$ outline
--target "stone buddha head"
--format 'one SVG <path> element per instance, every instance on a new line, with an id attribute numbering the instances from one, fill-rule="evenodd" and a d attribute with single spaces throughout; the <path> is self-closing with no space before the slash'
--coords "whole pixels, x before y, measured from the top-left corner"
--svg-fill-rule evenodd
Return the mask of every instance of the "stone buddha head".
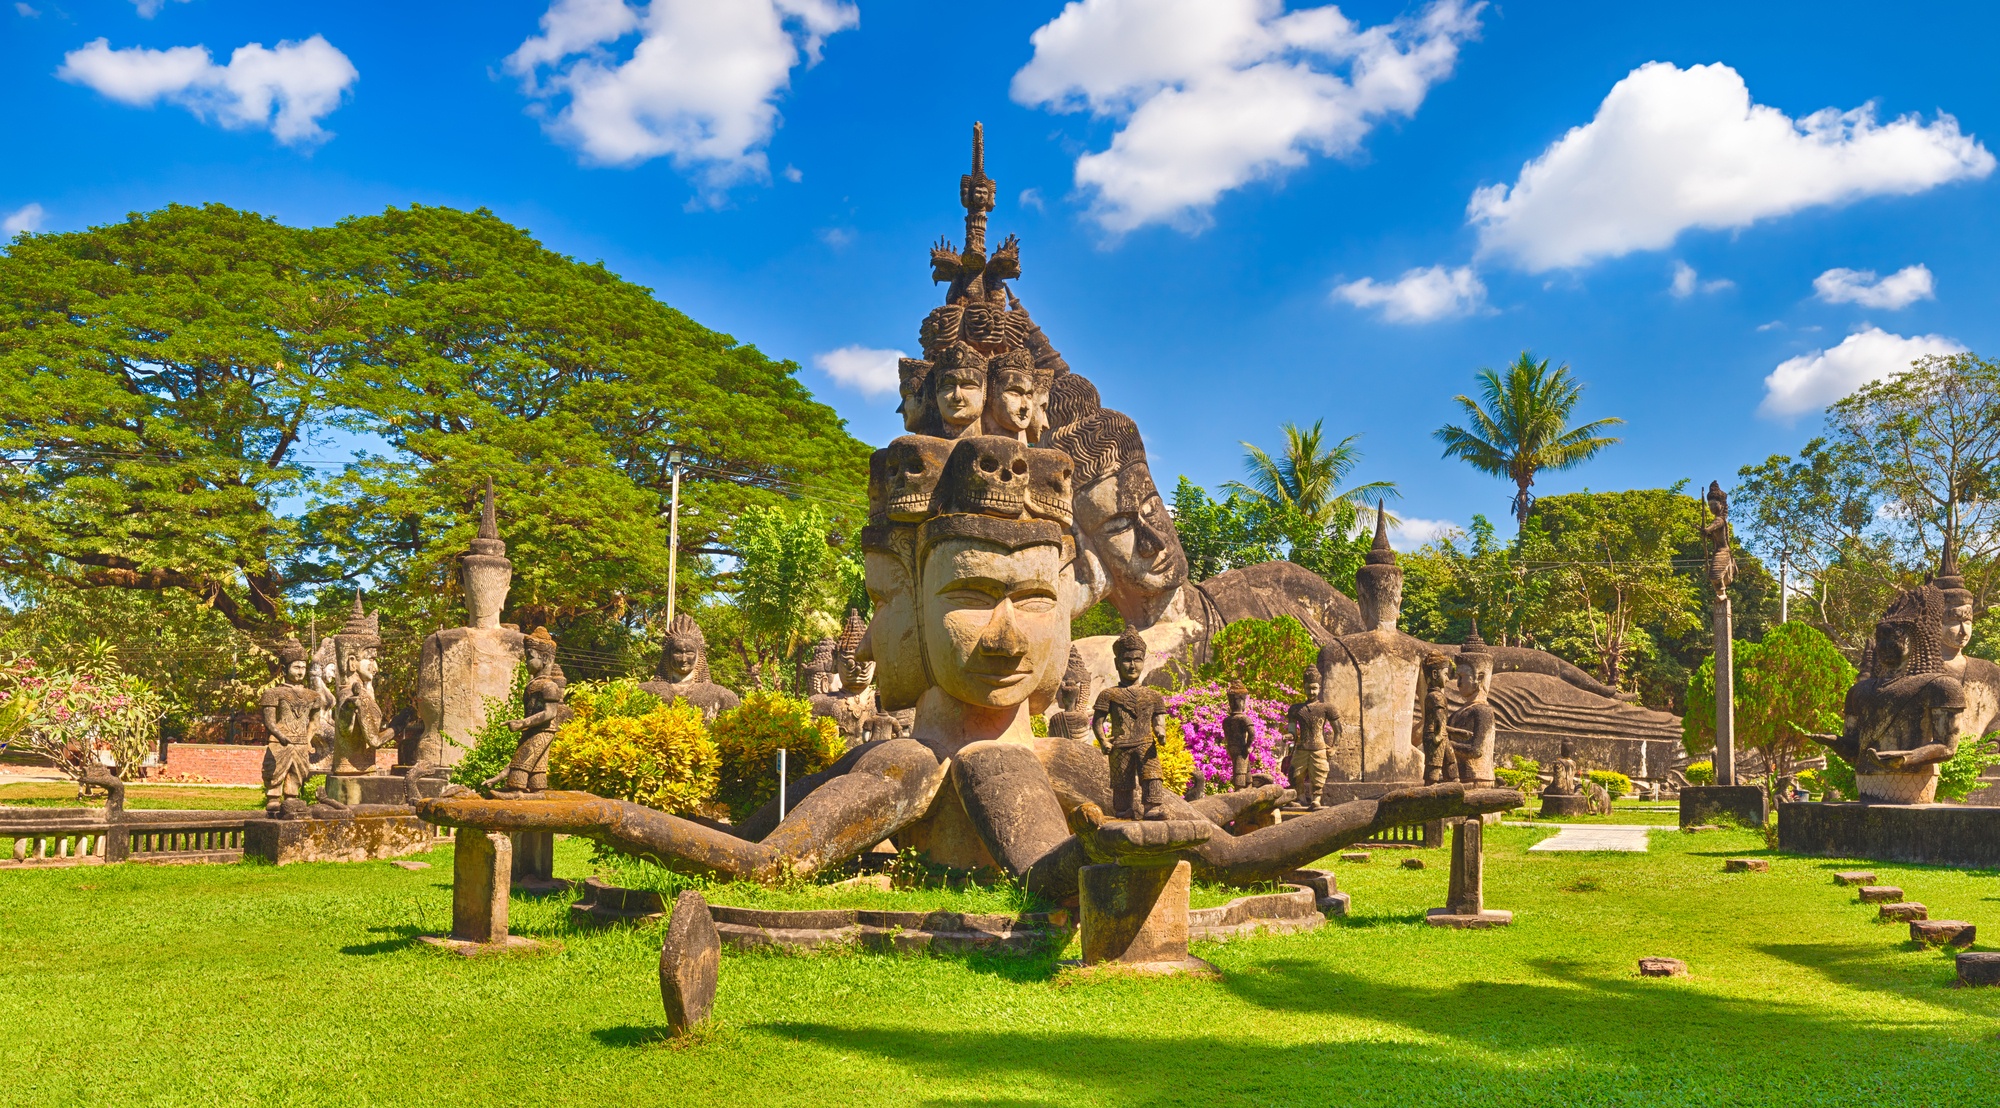
<path id="1" fill-rule="evenodd" d="M 482 514 L 476 537 L 470 542 L 468 551 L 460 557 L 460 579 L 471 627 L 497 630 L 511 583 L 511 563 L 505 556 L 506 545 L 498 538 L 493 486 L 490 477 L 486 481 Z"/>
<path id="2" fill-rule="evenodd" d="M 1187 582 L 1187 563 L 1170 515 L 1150 475 L 1138 430 L 1129 417 L 1115 411 L 1103 409 L 1082 420 L 1056 430 L 1049 443 L 1074 458 L 1074 526 L 1081 543 L 1078 576 L 1109 601 L 1128 622 L 1149 625 L 1162 605 Z"/>
<path id="3" fill-rule="evenodd" d="M 1403 572 L 1397 564 L 1396 554 L 1386 538 L 1386 515 L 1378 504 L 1376 532 L 1370 549 L 1365 556 L 1365 563 L 1357 572 L 1357 600 L 1365 630 L 1397 630 L 1402 602 Z"/>
<path id="4" fill-rule="evenodd" d="M 873 612 L 856 652 L 857 660 L 873 665 L 878 704 L 883 710 L 895 711 L 914 707 L 928 685 L 918 628 L 914 569 L 916 524 L 886 523 L 864 527 L 861 538 L 865 585 Z"/>
<path id="5" fill-rule="evenodd" d="M 1023 705 L 1065 657 L 1069 642 L 1069 613 L 1061 601 L 1063 574 L 1071 559 L 1070 537 L 1054 521 L 955 514 L 938 516 L 919 527 L 917 589 L 920 639 L 931 682 L 949 698 L 980 708 L 1008 708 Z"/>
<path id="6" fill-rule="evenodd" d="M 1489 692 L 1495 659 L 1479 634 L 1475 623 L 1456 657 L 1457 685 L 1460 696 L 1469 702 L 1477 702 L 1485 700 Z"/>
<path id="7" fill-rule="evenodd" d="M 956 438 L 978 433 L 978 425 L 985 405 L 987 382 L 987 359 L 970 345 L 959 343 L 948 348 L 936 359 L 930 378 L 933 404 L 942 424 L 945 437 Z"/>
<path id="8" fill-rule="evenodd" d="M 662 654 L 657 673 L 660 678 L 672 684 L 708 684 L 709 677 L 705 654 L 705 637 L 699 625 L 685 611 L 676 614 L 664 637 Z"/>
<path id="9" fill-rule="evenodd" d="M 1024 443 L 1033 442 L 1030 431 L 1040 420 L 1041 395 L 1038 395 L 1037 376 L 1030 354 L 1024 349 L 1007 352 L 994 358 L 989 364 L 987 407 L 981 426 L 987 433 L 1015 438 Z"/>

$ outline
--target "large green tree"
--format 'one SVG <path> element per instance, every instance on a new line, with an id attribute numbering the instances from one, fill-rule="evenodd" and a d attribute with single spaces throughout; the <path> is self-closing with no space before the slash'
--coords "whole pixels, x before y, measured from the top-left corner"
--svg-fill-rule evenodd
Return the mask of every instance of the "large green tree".
<path id="1" fill-rule="evenodd" d="M 1483 369 L 1478 372 L 1479 400 L 1460 393 L 1455 399 L 1466 417 L 1466 425 L 1447 424 L 1433 433 L 1444 446 L 1444 457 L 1459 457 L 1481 472 L 1513 481 L 1517 491 L 1509 506 L 1524 531 L 1534 499 L 1530 491 L 1540 471 L 1569 469 L 1594 457 L 1606 447 L 1620 441 L 1600 433 L 1624 421 L 1608 416 L 1573 428 L 1569 422 L 1584 387 L 1572 377 L 1567 364 L 1551 370 L 1547 358 L 1537 363 L 1526 350 L 1503 371 Z"/>
<path id="2" fill-rule="evenodd" d="M 1285 441 L 1276 457 L 1249 442 L 1243 442 L 1248 483 L 1231 481 L 1223 489 L 1275 514 L 1289 510 L 1320 529 L 1335 524 L 1339 505 L 1360 506 L 1364 501 L 1398 497 L 1394 482 L 1374 481 L 1344 489 L 1340 487 L 1361 460 L 1357 433 L 1328 446 L 1322 420 L 1305 429 L 1288 422 L 1281 427 Z"/>

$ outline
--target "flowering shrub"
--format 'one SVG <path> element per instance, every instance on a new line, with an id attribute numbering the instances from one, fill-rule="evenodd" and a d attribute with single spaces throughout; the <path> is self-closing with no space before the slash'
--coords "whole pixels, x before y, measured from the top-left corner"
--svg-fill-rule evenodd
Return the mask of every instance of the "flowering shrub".
<path id="1" fill-rule="evenodd" d="M 20 657 L 0 665 L 0 742 L 21 746 L 50 758 L 66 775 L 79 779 L 89 765 L 108 761 L 122 776 L 135 770 L 151 752 L 166 707 L 163 698 L 144 681 L 104 664 L 72 669 L 42 669 L 32 658 Z"/>
<path id="2" fill-rule="evenodd" d="M 577 716 L 557 731 L 549 751 L 550 787 L 560 789 L 577 789 L 601 796 L 628 800 L 669 813 L 696 812 L 715 792 L 719 762 L 715 743 L 710 739 L 699 709 L 682 700 L 670 706 L 658 707 L 644 715 Z"/>
<path id="3" fill-rule="evenodd" d="M 808 701 L 773 691 L 751 691 L 737 708 L 722 711 L 710 727 L 721 761 L 717 799 L 728 806 L 733 820 L 743 820 L 777 795 L 776 753 L 779 748 L 787 749 L 787 777 L 793 781 L 826 768 L 845 753 L 846 745 L 831 717 L 813 717 Z"/>
<path id="4" fill-rule="evenodd" d="M 1224 743 L 1222 722 L 1229 712 L 1225 683 L 1211 680 L 1168 695 L 1165 702 L 1192 762 L 1192 771 L 1202 777 L 1209 791 L 1227 789 L 1232 771 L 1229 753 Z M 1251 771 L 1268 774 L 1278 785 L 1289 787 L 1289 781 L 1279 768 L 1285 740 L 1281 730 L 1289 706 L 1279 700 L 1249 697 L 1246 708 L 1252 722 Z M 1166 771 L 1167 754 L 1162 752 L 1162 769 L 1170 787 L 1185 788 L 1185 776 L 1178 787 Z"/>

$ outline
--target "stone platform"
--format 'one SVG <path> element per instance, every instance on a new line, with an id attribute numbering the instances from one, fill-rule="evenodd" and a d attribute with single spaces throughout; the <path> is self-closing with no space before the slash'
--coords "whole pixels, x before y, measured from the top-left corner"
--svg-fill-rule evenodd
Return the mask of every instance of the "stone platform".
<path id="1" fill-rule="evenodd" d="M 281 865 L 302 862 L 350 862 L 392 858 L 428 850 L 439 842 L 439 829 L 413 815 L 366 815 L 343 818 L 249 819 L 243 823 L 243 856 Z"/>
<path id="2" fill-rule="evenodd" d="M 1751 785 L 1731 786 L 1685 786 L 1679 792 L 1679 826 L 1683 828 L 1715 823 L 1717 816 L 1727 817 L 1747 827 L 1763 828 L 1768 820 L 1767 798 L 1762 787 Z"/>
<path id="3" fill-rule="evenodd" d="M 1977 868 L 2000 868 L 2000 807 L 1949 805 L 1904 805 L 1808 802 L 1781 802 L 1778 806 L 1779 849 L 1788 853 Z"/>

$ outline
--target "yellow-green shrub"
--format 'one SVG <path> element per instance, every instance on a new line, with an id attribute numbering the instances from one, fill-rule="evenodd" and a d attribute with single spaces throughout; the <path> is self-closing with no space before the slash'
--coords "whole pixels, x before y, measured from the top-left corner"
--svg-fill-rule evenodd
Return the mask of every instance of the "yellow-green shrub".
<path id="1" fill-rule="evenodd" d="M 683 700 L 640 716 L 600 715 L 590 709 L 569 721 L 557 732 L 550 749 L 550 783 L 553 788 L 581 790 L 609 798 L 624 799 L 674 814 L 696 811 L 715 795 L 720 758 L 698 709 Z"/>
<path id="2" fill-rule="evenodd" d="M 1616 771 L 1604 770 L 1591 770 L 1586 775 L 1587 779 L 1605 788 L 1611 800 L 1617 800 L 1629 794 L 1632 789 L 1632 782 L 1629 776 Z"/>
<path id="3" fill-rule="evenodd" d="M 845 743 L 831 717 L 813 717 L 807 700 L 769 691 L 752 691 L 737 708 L 720 712 L 709 728 L 721 760 L 716 798 L 729 807 L 733 819 L 741 821 L 777 795 L 776 764 L 777 750 L 787 749 L 787 778 L 795 780 L 828 767 L 846 751 Z"/>

